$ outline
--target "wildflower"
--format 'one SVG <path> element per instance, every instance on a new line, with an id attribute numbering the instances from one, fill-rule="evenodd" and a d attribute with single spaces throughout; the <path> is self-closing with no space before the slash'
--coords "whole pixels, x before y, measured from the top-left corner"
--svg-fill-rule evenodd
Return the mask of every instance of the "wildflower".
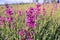
<path id="1" fill-rule="evenodd" d="M 31 6 L 29 10 L 30 14 L 34 12 L 34 8 L 32 7 Z"/>
<path id="2" fill-rule="evenodd" d="M 53 6 L 54 10 L 55 11 L 56 11 L 58 6 L 56 2 Z"/>
<path id="3" fill-rule="evenodd" d="M 0 16 L 0 25 L 4 25 L 5 19 L 4 17 Z"/>
<path id="4" fill-rule="evenodd" d="M 12 24 L 10 24 L 11 26 L 10 25 L 11 29 L 14 29 L 14 25 Z"/>
<path id="5" fill-rule="evenodd" d="M 7 16 L 11 16 L 12 14 L 12 10 L 10 9 L 8 4 L 6 4 L 5 7 L 4 13 L 5 12 Z"/>
<path id="6" fill-rule="evenodd" d="M 30 9 L 26 11 L 26 26 L 34 28 L 35 23 L 34 18 L 35 20 L 34 16 L 35 17 L 34 13 L 34 9 L 32 8 L 30 8 Z"/>
<path id="7" fill-rule="evenodd" d="M 12 10 L 8 9 L 5 10 L 5 11 L 7 15 L 7 16 L 11 16 L 12 14 Z"/>
<path id="8" fill-rule="evenodd" d="M 24 29 L 20 28 L 17 33 L 18 35 L 23 36 L 24 36 L 23 31 L 23 30 Z"/>
<path id="9" fill-rule="evenodd" d="M 38 3 L 36 6 L 35 10 L 36 14 L 36 16 L 37 18 L 40 14 L 41 6 L 42 5 Z"/>
<path id="10" fill-rule="evenodd" d="M 32 36 L 27 36 L 27 39 L 25 40 L 34 40 L 30 37 Z"/>
<path id="11" fill-rule="evenodd" d="M 42 5 L 38 3 L 36 6 L 38 8 Z"/>
<path id="12" fill-rule="evenodd" d="M 39 16 L 40 14 L 40 8 L 36 8 L 36 15 Z"/>
<path id="13" fill-rule="evenodd" d="M 20 37 L 21 35 L 21 40 L 33 40 L 31 34 L 33 35 L 32 32 L 29 32 L 31 29 L 28 30 L 20 28 L 17 33 Z"/>
<path id="14" fill-rule="evenodd" d="M 22 14 L 22 11 L 17 10 L 18 17 L 19 16 L 23 15 Z"/>
<path id="15" fill-rule="evenodd" d="M 43 8 L 42 12 L 43 10 L 43 14 L 41 15 L 45 16 L 46 15 L 46 11 L 44 7 Z"/>
<path id="16" fill-rule="evenodd" d="M 7 19 L 6 19 L 8 23 L 10 23 L 14 20 L 13 19 L 12 17 L 7 17 Z"/>

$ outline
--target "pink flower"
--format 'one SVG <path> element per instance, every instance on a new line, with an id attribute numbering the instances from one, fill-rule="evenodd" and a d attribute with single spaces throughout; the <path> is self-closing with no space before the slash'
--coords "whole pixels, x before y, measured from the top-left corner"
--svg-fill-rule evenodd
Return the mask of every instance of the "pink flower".
<path id="1" fill-rule="evenodd" d="M 24 40 L 24 38 L 19 39 L 22 40 Z"/>
<path id="2" fill-rule="evenodd" d="M 38 3 L 36 6 L 35 10 L 36 14 L 36 16 L 39 16 L 40 14 L 41 6 L 42 5 Z"/>
<path id="3" fill-rule="evenodd" d="M 21 16 L 22 15 L 22 11 L 18 10 L 17 11 L 18 16 Z"/>
<path id="4" fill-rule="evenodd" d="M 5 8 L 4 12 L 5 12 L 7 16 L 11 16 L 13 13 L 12 14 L 12 9 L 8 7 L 10 6 L 7 4 L 6 3 Z"/>
<path id="5" fill-rule="evenodd" d="M 39 3 L 35 5 L 37 6 L 36 7 L 38 8 L 42 5 Z"/>
<path id="6" fill-rule="evenodd" d="M 23 37 L 24 35 L 23 30 L 24 29 L 20 28 L 17 33 L 18 35 Z"/>
<path id="7" fill-rule="evenodd" d="M 58 6 L 56 2 L 53 6 L 54 10 L 56 11 Z"/>
<path id="8" fill-rule="evenodd" d="M 36 15 L 39 16 L 40 14 L 40 8 L 36 8 L 35 12 L 36 10 Z"/>
<path id="9" fill-rule="evenodd" d="M 11 23 L 13 20 L 13 18 L 11 17 L 7 17 L 6 19 L 8 23 Z"/>
<path id="10" fill-rule="evenodd" d="M 26 10 L 26 20 L 25 18 L 26 22 L 26 26 L 34 28 L 35 20 L 34 22 L 35 17 L 34 12 L 34 8 L 30 7 L 30 9 L 28 10 Z"/>
<path id="11" fill-rule="evenodd" d="M 0 16 L 0 25 L 4 25 L 5 19 L 4 17 Z"/>
<path id="12" fill-rule="evenodd" d="M 10 25 L 11 29 L 14 29 L 14 25 L 12 24 L 10 24 L 11 26 Z"/>
<path id="13" fill-rule="evenodd" d="M 33 33 L 28 31 L 32 31 L 33 29 L 32 30 L 30 29 L 29 30 L 23 29 L 21 28 L 18 30 L 18 32 L 17 32 L 18 35 L 21 36 L 21 40 L 34 40 L 32 39 L 31 34 L 33 35 Z M 32 33 L 30 34 L 30 33 Z M 26 37 L 26 38 L 25 38 Z"/>
<path id="14" fill-rule="evenodd" d="M 46 14 L 46 10 L 43 6 L 42 12 L 43 12 L 42 16 L 45 16 Z"/>
<path id="15" fill-rule="evenodd" d="M 8 9 L 5 10 L 7 16 L 11 16 L 12 14 L 12 10 Z"/>

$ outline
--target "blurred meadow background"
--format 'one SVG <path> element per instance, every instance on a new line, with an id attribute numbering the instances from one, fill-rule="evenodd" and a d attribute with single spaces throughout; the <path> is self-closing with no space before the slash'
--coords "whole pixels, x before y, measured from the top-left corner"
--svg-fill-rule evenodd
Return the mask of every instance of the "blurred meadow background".
<path id="1" fill-rule="evenodd" d="M 60 40 L 60 0 L 0 0 L 0 40 Z"/>

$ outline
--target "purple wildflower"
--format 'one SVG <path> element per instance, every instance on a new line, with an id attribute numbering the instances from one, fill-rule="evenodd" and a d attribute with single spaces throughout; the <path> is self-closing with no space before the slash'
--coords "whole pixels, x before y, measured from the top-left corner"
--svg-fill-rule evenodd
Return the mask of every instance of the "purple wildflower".
<path id="1" fill-rule="evenodd" d="M 23 31 L 23 30 L 24 29 L 20 28 L 17 33 L 19 35 L 23 37 L 24 36 Z"/>
<path id="2" fill-rule="evenodd" d="M 34 9 L 35 8 L 30 7 L 30 9 L 26 11 L 26 26 L 34 28 L 35 23 L 34 18 L 35 20 Z"/>
<path id="3" fill-rule="evenodd" d="M 36 6 L 35 10 L 36 14 L 36 19 L 40 14 L 41 6 L 42 5 L 38 3 Z"/>
<path id="4" fill-rule="evenodd" d="M 14 20 L 13 19 L 12 17 L 7 17 L 7 19 L 6 19 L 8 23 L 10 23 Z"/>
<path id="5" fill-rule="evenodd" d="M 35 6 L 38 8 L 42 5 L 39 3 Z"/>
<path id="6" fill-rule="evenodd" d="M 8 4 L 6 4 L 5 7 L 4 13 L 5 12 L 7 16 L 11 16 L 12 14 L 12 12 L 11 7 L 10 9 Z"/>
<path id="7" fill-rule="evenodd" d="M 8 9 L 5 10 L 5 11 L 7 15 L 7 16 L 11 16 L 12 14 L 12 10 Z"/>
<path id="8" fill-rule="evenodd" d="M 21 40 L 33 40 L 31 34 L 33 35 L 33 33 L 28 31 L 32 30 L 30 29 L 28 30 L 20 28 L 17 33 L 20 37 L 21 35 Z"/>
<path id="9" fill-rule="evenodd" d="M 36 16 L 39 16 L 40 14 L 40 8 L 36 8 Z"/>

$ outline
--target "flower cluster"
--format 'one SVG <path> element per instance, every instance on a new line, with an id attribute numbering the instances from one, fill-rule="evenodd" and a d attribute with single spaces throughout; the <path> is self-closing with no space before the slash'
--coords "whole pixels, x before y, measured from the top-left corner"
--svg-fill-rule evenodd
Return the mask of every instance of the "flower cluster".
<path id="1" fill-rule="evenodd" d="M 6 19 L 7 23 L 8 22 L 12 29 L 13 27 L 14 29 L 14 26 L 12 22 L 13 20 L 12 14 L 13 14 L 11 9 L 10 9 L 8 4 L 6 4 L 5 7 L 5 12 L 7 16 Z"/>
<path id="2" fill-rule="evenodd" d="M 42 5 L 38 3 L 36 6 L 35 11 L 36 11 L 36 15 L 39 16 L 40 14 L 41 6 Z"/>
<path id="3" fill-rule="evenodd" d="M 7 16 L 11 16 L 12 14 L 12 10 L 10 9 L 8 4 L 6 4 L 5 7 L 5 12 Z"/>
<path id="4" fill-rule="evenodd" d="M 28 30 L 21 28 L 20 28 L 17 33 L 17 34 L 21 36 L 21 39 L 19 40 L 33 40 L 33 38 L 31 37 L 36 34 L 35 33 L 33 30 L 34 29 L 28 29 Z M 31 35 L 32 35 L 32 36 L 31 36 Z"/>
<path id="5" fill-rule="evenodd" d="M 30 7 L 27 11 L 26 9 L 26 27 L 27 25 L 30 29 L 30 27 L 34 28 L 35 24 L 35 17 L 34 12 L 34 8 Z"/>

